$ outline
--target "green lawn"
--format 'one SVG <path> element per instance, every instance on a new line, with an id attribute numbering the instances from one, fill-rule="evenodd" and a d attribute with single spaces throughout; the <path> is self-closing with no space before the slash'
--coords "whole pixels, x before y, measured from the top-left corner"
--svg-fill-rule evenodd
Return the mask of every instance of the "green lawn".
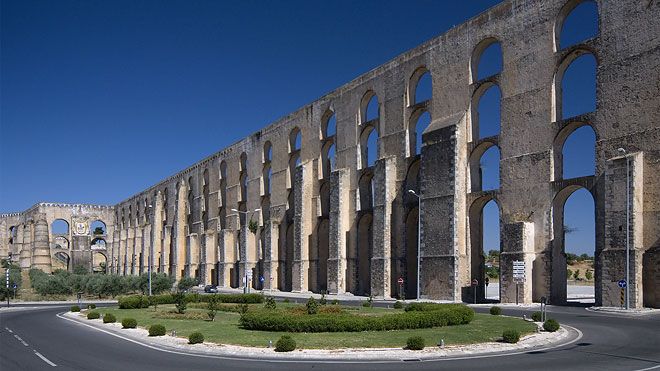
<path id="1" fill-rule="evenodd" d="M 495 341 L 500 338 L 504 329 L 517 329 L 523 334 L 533 333 L 536 329 L 535 325 L 521 319 L 477 313 L 471 324 L 436 328 L 390 331 L 379 331 L 340 333 L 289 333 L 296 341 L 299 348 L 319 348 L 332 349 L 341 348 L 404 347 L 409 336 L 421 336 L 425 338 L 427 346 L 433 346 L 443 339 L 446 345 L 466 344 Z M 113 313 L 119 322 L 124 318 L 135 318 L 139 327 L 147 327 L 152 324 L 159 323 L 164 325 L 168 332 L 175 329 L 178 336 L 187 337 L 191 332 L 201 331 L 208 342 L 262 347 L 267 346 L 269 339 L 274 343 L 284 332 L 251 331 L 238 328 L 239 314 L 230 312 L 218 312 L 214 322 L 206 321 L 206 310 L 194 308 L 187 309 L 184 320 L 171 313 L 174 309 L 174 305 L 160 305 L 156 312 L 153 307 L 146 309 L 119 309 L 115 307 L 96 309 L 102 313 Z M 400 310 L 381 308 L 367 308 L 359 307 L 359 314 L 374 314 L 400 312 Z M 286 304 L 278 303 L 279 308 Z M 254 305 L 261 308 L 261 303 Z"/>

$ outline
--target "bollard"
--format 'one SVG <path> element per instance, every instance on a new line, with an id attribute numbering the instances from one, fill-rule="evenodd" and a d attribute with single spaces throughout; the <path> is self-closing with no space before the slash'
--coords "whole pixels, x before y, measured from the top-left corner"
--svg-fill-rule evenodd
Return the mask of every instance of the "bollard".
<path id="1" fill-rule="evenodd" d="M 268 343 L 268 348 L 272 348 L 272 340 L 269 340 Z"/>
<path id="2" fill-rule="evenodd" d="M 444 339 L 440 339 L 440 343 L 439 341 L 438 345 L 440 348 L 444 348 Z"/>
<path id="3" fill-rule="evenodd" d="M 171 332 L 171 336 L 174 337 L 176 337 L 176 330 L 172 330 Z"/>

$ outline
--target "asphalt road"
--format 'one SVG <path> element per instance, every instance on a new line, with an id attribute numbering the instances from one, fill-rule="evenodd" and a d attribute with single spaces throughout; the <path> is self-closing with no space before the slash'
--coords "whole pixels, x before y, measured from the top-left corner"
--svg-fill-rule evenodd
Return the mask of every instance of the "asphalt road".
<path id="1" fill-rule="evenodd" d="M 37 309 L 9 312 L 0 312 L 0 371 L 27 370 L 118 370 L 122 371 L 141 370 L 280 370 L 375 370 L 442 370 L 446 369 L 477 370 L 642 370 L 660 369 L 660 314 L 633 318 L 616 315 L 588 312 L 584 308 L 568 307 L 548 307 L 551 316 L 582 331 L 583 337 L 578 342 L 559 348 L 546 351 L 533 351 L 520 354 L 494 357 L 420 362 L 414 361 L 383 363 L 324 363 L 316 361 L 308 363 L 261 361 L 251 361 L 222 358 L 208 358 L 170 353 L 140 346 L 93 329 L 58 318 L 56 314 L 68 310 L 68 306 L 44 306 Z M 525 311 L 505 309 L 505 314 L 522 315 Z"/>

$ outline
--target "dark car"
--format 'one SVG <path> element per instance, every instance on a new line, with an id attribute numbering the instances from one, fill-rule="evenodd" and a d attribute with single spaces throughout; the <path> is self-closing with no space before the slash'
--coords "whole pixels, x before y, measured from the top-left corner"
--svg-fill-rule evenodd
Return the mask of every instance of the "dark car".
<path id="1" fill-rule="evenodd" d="M 218 292 L 217 287 L 218 286 L 212 285 L 206 285 L 204 288 L 204 292 L 207 293 L 216 293 Z"/>

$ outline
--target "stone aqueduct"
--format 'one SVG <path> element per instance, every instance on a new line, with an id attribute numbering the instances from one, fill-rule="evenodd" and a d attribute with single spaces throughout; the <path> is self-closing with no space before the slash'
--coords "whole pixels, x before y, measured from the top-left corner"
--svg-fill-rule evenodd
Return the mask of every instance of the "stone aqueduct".
<path id="1" fill-rule="evenodd" d="M 94 266 L 93 252 L 105 254 L 108 271 L 120 274 L 142 274 L 151 260 L 154 270 L 176 276 L 196 276 L 203 282 L 240 288 L 245 267 L 253 272 L 252 287 L 288 291 L 368 294 L 378 297 L 398 296 L 398 277 L 404 277 L 406 296 L 416 296 L 418 214 L 421 227 L 421 297 L 457 301 L 484 297 L 484 264 L 481 221 L 483 204 L 494 199 L 500 209 L 501 301 L 515 302 L 512 260 L 526 261 L 526 276 L 519 293 L 520 302 L 538 301 L 544 295 L 557 305 L 566 301 L 566 263 L 562 217 L 564 202 L 575 189 L 585 188 L 593 195 L 595 207 L 595 267 L 596 305 L 620 305 L 617 281 L 624 276 L 626 239 L 626 184 L 630 185 L 631 306 L 660 306 L 660 2 L 653 0 L 597 0 L 598 35 L 564 49 L 559 44 L 563 21 L 582 0 L 508 0 L 358 78 L 242 140 L 114 206 L 39 204 L 22 213 L 2 214 L 0 256 L 13 252 L 23 268 L 55 269 L 58 253 L 64 252 L 74 265 Z M 597 62 L 596 110 L 574 117 L 562 115 L 562 74 L 576 58 L 590 53 Z M 562 147 L 567 137 L 584 125 L 595 131 L 595 174 L 566 180 L 562 175 Z M 501 90 L 501 131 L 485 138 L 480 135 L 476 108 L 484 91 L 495 85 Z M 500 188 L 482 192 L 479 158 L 492 145 L 500 149 Z M 482 79 L 476 74 L 482 52 L 493 43 L 501 44 L 502 71 Z M 428 72 L 432 82 L 432 98 L 421 101 L 416 99 L 417 82 Z M 65 219 L 71 226 L 65 234 L 53 233 L 49 226 L 56 219 Z M 106 224 L 103 236 L 95 236 L 89 223 L 98 219 Z M 431 124 L 421 133 L 416 120 L 427 111 Z M 377 135 L 376 158 L 369 158 L 369 135 Z M 376 100 L 377 114 L 369 116 L 368 103 Z M 101 237 L 107 245 L 103 250 L 91 241 Z M 469 286 L 474 277 L 481 283 L 474 289 Z M 416 197 L 408 189 L 420 194 L 421 215 Z M 416 146 L 418 134 L 423 136 L 421 149 Z"/>

